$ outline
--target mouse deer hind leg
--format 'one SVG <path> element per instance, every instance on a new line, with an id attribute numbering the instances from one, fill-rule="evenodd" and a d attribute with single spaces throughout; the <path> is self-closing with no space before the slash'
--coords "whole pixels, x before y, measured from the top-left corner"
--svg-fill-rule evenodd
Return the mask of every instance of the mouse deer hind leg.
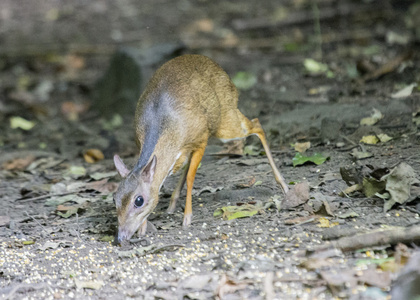
<path id="1" fill-rule="evenodd" d="M 221 126 L 221 130 L 219 130 L 217 137 L 223 140 L 228 140 L 240 138 L 245 138 L 251 135 L 257 135 L 261 142 L 265 151 L 274 175 L 275 179 L 280 185 L 282 189 L 286 195 L 289 189 L 283 177 L 276 166 L 269 147 L 266 137 L 265 133 L 258 119 L 257 118 L 250 120 L 243 115 L 239 110 L 236 110 L 235 115 L 232 114 L 226 118 L 227 121 Z"/>

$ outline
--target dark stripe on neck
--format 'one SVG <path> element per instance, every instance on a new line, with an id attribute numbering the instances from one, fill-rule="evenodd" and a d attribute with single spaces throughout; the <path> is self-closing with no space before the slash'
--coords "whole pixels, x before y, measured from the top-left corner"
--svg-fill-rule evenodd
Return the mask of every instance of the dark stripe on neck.
<path id="1" fill-rule="evenodd" d="M 152 124 L 148 124 L 146 127 L 145 132 L 146 132 L 144 141 L 143 142 L 140 157 L 133 170 L 134 174 L 139 172 L 146 166 L 152 155 L 159 138 L 160 134 L 159 126 L 158 126 L 152 122 Z"/>

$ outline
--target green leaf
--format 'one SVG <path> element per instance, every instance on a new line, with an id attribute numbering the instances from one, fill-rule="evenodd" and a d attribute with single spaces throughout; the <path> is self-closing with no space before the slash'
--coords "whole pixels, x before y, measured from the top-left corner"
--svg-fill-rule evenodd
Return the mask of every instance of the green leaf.
<path id="1" fill-rule="evenodd" d="M 362 266 L 374 264 L 379 265 L 383 264 L 385 262 L 396 260 L 392 257 L 388 257 L 388 258 L 369 259 L 361 259 L 356 261 L 356 266 Z"/>
<path id="2" fill-rule="evenodd" d="M 102 119 L 101 121 L 102 125 L 102 128 L 106 130 L 111 131 L 117 128 L 121 127 L 121 126 L 123 123 L 123 118 L 118 114 L 114 114 L 111 120 L 106 120 Z"/>
<path id="3" fill-rule="evenodd" d="M 309 58 L 308 58 L 304 60 L 304 65 L 306 69 L 308 72 L 313 74 L 320 73 L 326 73 L 328 70 L 328 66 L 325 64 L 318 62 L 313 59 Z"/>
<path id="4" fill-rule="evenodd" d="M 214 211 L 213 216 L 216 217 L 223 215 L 223 210 L 222 208 L 218 208 Z"/>
<path id="5" fill-rule="evenodd" d="M 10 118 L 10 127 L 13 129 L 19 128 L 26 131 L 30 130 L 34 127 L 36 123 L 31 121 L 29 121 L 23 118 L 15 116 Z"/>
<path id="6" fill-rule="evenodd" d="M 324 156 L 320 153 L 315 153 L 311 156 L 307 156 L 303 155 L 300 153 L 296 153 L 295 157 L 292 160 L 294 168 L 295 166 L 304 164 L 307 162 L 311 162 L 317 164 L 315 165 L 319 165 L 325 162 L 329 157 Z"/>
<path id="7" fill-rule="evenodd" d="M 373 196 L 377 193 L 382 193 L 385 189 L 386 182 L 382 180 L 377 180 L 373 178 L 370 178 L 366 177 L 364 178 L 363 179 L 363 193 L 369 198 Z"/>
<path id="8" fill-rule="evenodd" d="M 68 179 L 77 179 L 86 175 L 86 169 L 82 166 L 71 166 L 68 171 L 64 174 L 64 178 Z"/>
<path id="9" fill-rule="evenodd" d="M 240 218 L 249 217 L 254 215 L 258 213 L 258 210 L 253 210 L 251 211 L 239 211 L 232 214 L 227 217 L 228 221 L 229 220 Z"/>
<path id="10" fill-rule="evenodd" d="M 98 240 L 105 242 L 110 242 L 111 240 L 111 243 L 114 239 L 114 236 L 108 235 L 102 237 Z"/>
<path id="11" fill-rule="evenodd" d="M 233 82 L 235 86 L 239 89 L 243 90 L 247 90 L 253 87 L 257 82 L 257 78 L 254 74 L 247 72 L 238 72 L 232 79 Z"/>
<path id="12" fill-rule="evenodd" d="M 256 156 L 260 154 L 259 148 L 255 147 L 257 146 L 251 145 L 247 145 L 249 146 L 245 146 L 243 152 L 244 155 Z"/>
<path id="13" fill-rule="evenodd" d="M 228 206 L 216 209 L 213 215 L 216 217 L 222 215 L 224 220 L 229 220 L 246 217 L 252 216 L 258 213 L 260 209 L 253 205 L 247 204 L 240 206 Z"/>

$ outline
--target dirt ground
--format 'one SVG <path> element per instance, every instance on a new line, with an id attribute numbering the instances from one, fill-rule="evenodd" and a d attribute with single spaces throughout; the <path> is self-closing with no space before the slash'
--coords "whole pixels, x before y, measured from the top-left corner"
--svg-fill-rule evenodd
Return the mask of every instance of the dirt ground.
<path id="1" fill-rule="evenodd" d="M 420 99 L 420 81 L 419 36 L 416 30 L 415 6 L 409 1 L 240 1 L 141 1 L 58 1 L 46 0 L 39 3 L 9 0 L 3 2 L 0 13 L 0 299 L 391 299 L 407 299 L 419 294 L 406 286 L 418 280 L 420 272 L 415 262 L 415 251 L 419 241 Z M 209 56 L 221 65 L 236 82 L 250 85 L 240 89 L 239 109 L 250 118 L 259 118 L 266 132 L 277 165 L 295 194 L 286 198 L 275 181 L 261 144 L 256 137 L 247 138 L 245 145 L 210 141 L 194 183 L 192 225 L 186 230 L 182 229 L 184 201 L 180 200 L 174 214 L 167 214 L 166 209 L 179 174 L 169 177 L 161 188 L 159 205 L 149 218 L 147 234 L 121 246 L 111 243 L 117 231 L 116 211 L 112 196 L 121 178 L 116 173 L 112 158 L 116 152 L 132 167 L 139 152 L 134 140 L 133 113 L 103 116 L 96 110 L 92 94 L 98 80 L 106 71 L 111 56 L 121 45 L 142 50 L 143 87 L 154 69 L 169 58 L 180 54 L 197 53 Z M 297 146 L 309 141 L 312 145 L 303 155 L 321 154 L 327 159 L 319 165 L 309 163 L 293 166 Z M 256 213 L 249 217 L 228 219 L 214 213 L 229 208 Z M 361 120 L 372 115 L 375 110 L 382 114 L 372 125 L 361 125 Z M 245 72 L 257 81 L 239 79 L 238 72 Z M 326 65 L 305 66 L 308 58 Z M 399 201 L 385 212 L 389 201 L 398 197 Z M 374 137 L 376 143 L 360 142 L 366 136 Z M 382 133 L 393 139 L 382 142 Z"/>

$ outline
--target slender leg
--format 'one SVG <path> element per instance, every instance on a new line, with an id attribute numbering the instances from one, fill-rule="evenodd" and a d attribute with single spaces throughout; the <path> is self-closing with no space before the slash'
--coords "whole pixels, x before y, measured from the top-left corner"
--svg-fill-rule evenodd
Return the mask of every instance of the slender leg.
<path id="1" fill-rule="evenodd" d="M 257 135 L 261 141 L 265 151 L 276 180 L 281 186 L 282 190 L 286 195 L 289 189 L 283 177 L 280 173 L 276 166 L 269 147 L 266 138 L 265 134 L 260 123 L 258 119 L 257 118 L 250 121 L 253 126 L 250 128 L 248 133 Z"/>
<path id="2" fill-rule="evenodd" d="M 171 196 L 171 198 L 169 206 L 167 210 L 168 213 L 172 213 L 174 212 L 176 207 L 176 203 L 179 198 L 181 191 L 186 181 L 186 179 L 190 164 L 190 160 L 188 157 L 188 163 L 185 165 L 183 170 L 182 171 L 181 176 Z"/>
<path id="3" fill-rule="evenodd" d="M 262 143 L 268 159 L 276 180 L 280 185 L 285 195 L 289 189 L 283 177 L 280 173 L 274 162 L 265 134 L 261 125 L 258 119 L 249 120 L 238 110 L 235 111 L 231 111 L 229 115 L 223 121 L 218 132 L 216 136 L 217 137 L 223 140 L 230 140 L 238 138 L 244 138 L 250 135 L 257 135 Z"/>
<path id="4" fill-rule="evenodd" d="M 191 157 L 190 164 L 187 175 L 187 192 L 185 208 L 184 214 L 183 225 L 184 228 L 191 224 L 192 214 L 192 193 L 193 185 L 196 173 L 199 165 L 204 154 L 205 149 L 206 145 L 206 142 L 193 152 Z"/>
<path id="5" fill-rule="evenodd" d="M 147 219 L 145 220 L 144 221 L 140 227 L 137 232 L 138 236 L 144 236 L 146 234 L 147 228 Z"/>

